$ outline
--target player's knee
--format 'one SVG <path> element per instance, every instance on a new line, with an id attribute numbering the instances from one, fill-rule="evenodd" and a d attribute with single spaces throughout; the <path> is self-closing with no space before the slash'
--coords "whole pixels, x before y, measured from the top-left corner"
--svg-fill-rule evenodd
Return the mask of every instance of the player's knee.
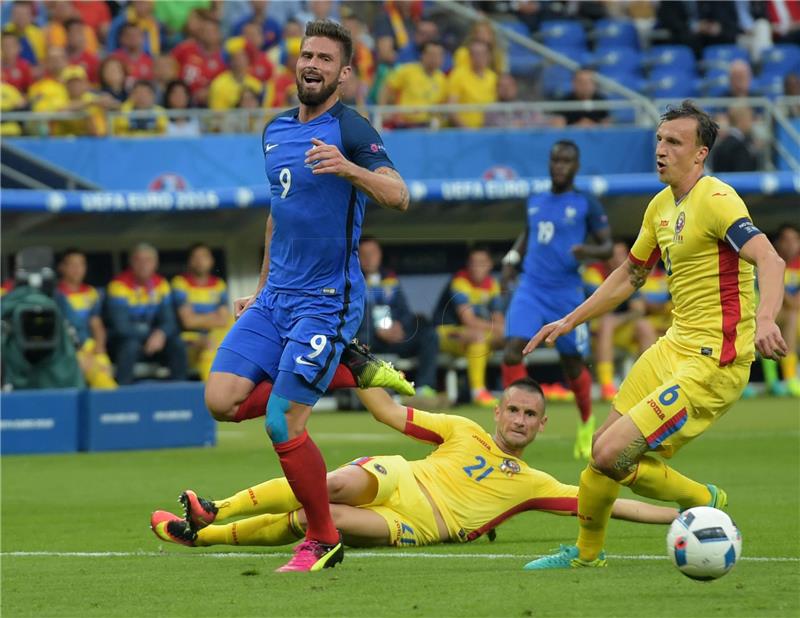
<path id="1" fill-rule="evenodd" d="M 347 487 L 346 481 L 343 476 L 334 472 L 327 475 L 327 487 L 330 502 L 337 502 L 344 497 Z"/>
<path id="2" fill-rule="evenodd" d="M 592 449 L 592 456 L 593 466 L 599 471 L 609 477 L 614 478 L 615 474 L 615 465 L 618 454 L 615 449 L 603 444 L 602 441 L 595 440 Z"/>
<path id="3" fill-rule="evenodd" d="M 223 422 L 233 420 L 235 412 L 235 401 L 223 390 L 215 387 L 210 380 L 205 387 L 205 403 L 207 408 L 214 419 Z"/>

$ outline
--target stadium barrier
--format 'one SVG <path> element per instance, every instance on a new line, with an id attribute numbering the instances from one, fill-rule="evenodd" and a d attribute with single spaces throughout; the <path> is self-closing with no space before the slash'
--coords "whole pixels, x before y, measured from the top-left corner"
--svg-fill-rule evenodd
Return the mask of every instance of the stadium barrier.
<path id="1" fill-rule="evenodd" d="M 3 210 L 18 212 L 83 213 L 195 211 L 262 207 L 269 203 L 269 189 L 264 185 L 258 185 L 193 191 L 51 191 L 16 189 L 3 189 Z M 446 201 L 484 201 L 525 198 L 532 194 L 550 190 L 550 180 L 545 177 L 500 180 L 470 179 L 438 180 L 407 180 L 412 200 L 417 202 Z M 664 188 L 653 173 L 598 176 L 583 176 L 576 179 L 577 189 L 589 192 L 598 197 L 634 194 L 653 194 Z M 719 178 L 733 186 L 739 194 L 800 194 L 800 174 L 791 172 L 743 173 L 719 174 Z"/>
<path id="2" fill-rule="evenodd" d="M 159 384 L 150 383 L 133 386 L 124 386 L 112 391 L 61 389 L 6 392 L 1 395 L 2 415 L 0 422 L 1 449 L 3 454 L 46 453 L 168 448 L 198 446 L 213 446 L 216 442 L 216 424 L 206 410 L 203 395 L 203 383 L 174 382 Z"/>

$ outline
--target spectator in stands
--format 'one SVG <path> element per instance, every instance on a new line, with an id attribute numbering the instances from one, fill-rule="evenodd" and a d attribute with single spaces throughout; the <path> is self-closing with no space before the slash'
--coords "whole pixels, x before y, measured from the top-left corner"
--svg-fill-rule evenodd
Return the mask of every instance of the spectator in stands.
<path id="1" fill-rule="evenodd" d="M 102 93 L 106 93 L 120 103 L 124 102 L 128 99 L 127 78 L 127 72 L 124 64 L 120 59 L 113 57 L 106 57 L 101 64 L 99 70 L 100 89 Z"/>
<path id="2" fill-rule="evenodd" d="M 383 10 L 378 13 L 378 17 L 373 28 L 373 33 L 377 40 L 384 37 L 391 38 L 394 50 L 402 50 L 413 40 L 416 24 L 422 18 L 422 3 L 405 1 L 385 0 Z"/>
<path id="3" fill-rule="evenodd" d="M 384 84 L 378 100 L 380 105 L 426 106 L 442 104 L 448 100 L 447 79 L 442 70 L 443 57 L 443 48 L 438 42 L 431 41 L 424 43 L 420 62 L 411 62 L 399 65 L 390 73 Z M 430 113 L 422 111 L 394 115 L 390 120 L 391 125 L 398 128 L 431 126 L 433 118 Z M 438 124 L 438 115 L 435 120 Z"/>
<path id="4" fill-rule="evenodd" d="M 228 40 L 225 45 L 225 50 L 228 56 L 230 68 L 217 76 L 211 83 L 208 96 L 208 105 L 210 109 L 217 110 L 235 109 L 245 87 L 258 91 L 262 90 L 262 84 L 248 72 L 250 68 L 245 39 L 241 37 L 235 37 Z"/>
<path id="5" fill-rule="evenodd" d="M 72 248 L 64 251 L 58 265 L 60 279 L 55 292 L 54 297 L 63 315 L 74 330 L 78 361 L 87 384 L 93 389 L 113 389 L 118 386 L 113 377 L 113 370 L 106 350 L 107 336 L 105 327 L 101 318 L 102 299 L 96 288 L 85 283 L 87 268 L 86 256 L 82 251 Z"/>
<path id="6" fill-rule="evenodd" d="M 281 38 L 281 27 L 280 23 L 269 15 L 269 4 L 268 0 L 250 0 L 251 11 L 246 14 L 233 24 L 230 31 L 232 36 L 244 35 L 244 29 L 247 23 L 252 23 L 257 25 L 261 33 L 262 45 L 257 49 L 262 50 L 267 50 L 278 44 Z"/>
<path id="7" fill-rule="evenodd" d="M 440 399 L 435 388 L 436 382 L 437 356 L 439 349 L 437 333 L 432 324 L 420 317 L 414 315 L 408 305 L 405 295 L 395 274 L 382 268 L 382 249 L 375 238 L 362 236 L 359 248 L 359 257 L 362 270 L 365 276 L 367 288 L 364 317 L 357 334 L 358 339 L 369 346 L 376 354 L 394 354 L 403 358 L 416 357 L 418 362 L 415 377 L 417 394 L 422 397 Z"/>
<path id="8" fill-rule="evenodd" d="M 268 55 L 268 52 L 264 51 L 264 36 L 260 24 L 256 21 L 245 22 L 242 28 L 242 36 L 246 42 L 246 50 L 249 62 L 249 70 L 251 75 L 264 85 L 273 75 L 274 69 L 273 65 Z"/>
<path id="9" fill-rule="evenodd" d="M 185 380 L 187 373 L 186 349 L 179 332 L 172 303 L 170 286 L 166 280 L 156 273 L 158 265 L 158 252 L 150 244 L 142 243 L 134 248 L 130 256 L 129 269 L 116 276 L 109 285 L 107 306 L 108 322 L 111 348 L 117 371 L 118 384 L 131 384 L 134 379 L 134 365 L 142 357 L 153 358 L 160 357 L 164 359 L 170 371 L 170 377 L 174 380 Z"/>
<path id="10" fill-rule="evenodd" d="M 94 41 L 94 51 L 88 43 L 88 37 L 90 32 L 93 37 L 93 31 L 85 24 L 77 18 L 67 20 L 64 24 L 66 43 L 66 51 L 69 64 L 82 66 L 86 71 L 89 79 L 92 84 L 99 84 L 99 71 L 100 61 L 96 53 L 97 43 L 96 38 Z"/>
<path id="11" fill-rule="evenodd" d="M 730 126 L 726 134 L 714 148 L 711 159 L 711 167 L 715 173 L 724 172 L 737 172 L 756 171 L 761 169 L 762 159 L 762 149 L 753 135 L 754 115 L 752 108 L 744 106 L 733 106 L 728 112 Z"/>
<path id="12" fill-rule="evenodd" d="M 66 87 L 61 80 L 61 74 L 67 66 L 67 59 L 63 47 L 53 47 L 48 49 L 43 64 L 44 71 L 41 78 L 31 85 L 28 92 L 29 103 L 32 111 L 37 112 L 51 112 L 60 110 L 66 105 L 69 98 Z"/>
<path id="13" fill-rule="evenodd" d="M 490 68 L 491 58 L 489 45 L 483 41 L 475 40 L 469 45 L 469 53 L 470 61 L 469 65 L 454 68 L 448 79 L 448 94 L 450 103 L 469 104 L 489 104 L 497 101 L 497 74 Z M 451 122 L 457 127 L 478 128 L 484 125 L 484 112 L 476 111 L 458 112 L 452 115 Z"/>
<path id="14" fill-rule="evenodd" d="M 195 104 L 199 106 L 205 106 L 208 98 L 208 88 L 212 80 L 225 70 L 225 64 L 222 54 L 221 44 L 222 38 L 219 23 L 210 11 L 196 11 L 197 23 L 196 37 L 187 39 L 175 47 L 171 52 L 180 66 L 180 77 L 190 88 Z"/>
<path id="15" fill-rule="evenodd" d="M 186 344 L 189 358 L 189 366 L 195 370 L 204 382 L 208 377 L 216 351 L 232 322 L 226 284 L 224 280 L 212 274 L 215 266 L 214 258 L 210 248 L 204 244 L 200 243 L 190 247 L 186 272 L 173 278 L 171 283 L 173 300 L 182 332 L 181 336 Z"/>
<path id="16" fill-rule="evenodd" d="M 773 36 L 774 42 L 782 44 L 787 43 L 800 45 L 800 3 L 790 0 L 771 0 L 767 5 L 767 15 L 772 27 Z"/>
<path id="17" fill-rule="evenodd" d="M 699 36 L 699 44 L 702 49 L 710 45 L 727 44 L 735 44 L 741 29 L 735 0 L 699 0 L 697 4 L 698 19 L 696 29 Z"/>
<path id="18" fill-rule="evenodd" d="M 46 49 L 45 37 L 42 31 L 34 22 L 34 9 L 33 2 L 26 0 L 15 0 L 11 7 L 11 14 L 9 23 L 5 25 L 4 32 L 12 32 L 17 34 L 20 46 L 19 56 L 34 66 L 38 64 L 44 59 Z"/>
<path id="19" fill-rule="evenodd" d="M 284 46 L 286 57 L 284 64 L 278 67 L 273 78 L 266 85 L 266 92 L 264 98 L 264 107 L 289 107 L 297 105 L 296 64 L 299 57 L 302 40 L 300 36 L 292 36 L 284 41 Z M 283 33 L 289 32 L 290 25 L 288 22 Z"/>
<path id="20" fill-rule="evenodd" d="M 304 4 L 305 10 L 300 10 L 293 15 L 293 19 L 298 22 L 304 30 L 307 23 L 316 20 L 330 20 L 340 22 L 339 7 L 339 3 L 332 0 L 306 0 Z"/>
<path id="21" fill-rule="evenodd" d="M 185 83 L 180 80 L 174 80 L 167 85 L 164 96 L 164 107 L 168 110 L 185 110 L 189 108 L 191 104 L 191 93 Z M 166 131 L 166 135 L 178 137 L 194 137 L 201 135 L 201 129 L 199 121 L 197 117 L 190 117 L 182 116 L 180 117 L 169 117 Z"/>
<path id="22" fill-rule="evenodd" d="M 654 33 L 659 35 L 658 44 L 684 45 L 692 48 L 696 56 L 700 56 L 701 48 L 697 33 L 697 26 L 698 18 L 696 5 L 693 1 L 678 0 L 674 1 L 657 3 L 656 18 Z"/>
<path id="23" fill-rule="evenodd" d="M 429 42 L 433 42 L 441 44 L 441 38 L 438 26 L 433 20 L 427 19 L 421 19 L 417 24 L 414 33 L 413 41 L 397 52 L 397 62 L 400 64 L 410 62 L 418 62 L 421 58 L 422 52 L 425 46 Z M 444 56 L 442 65 L 442 69 L 446 74 L 453 68 L 453 58 L 449 51 L 443 47 L 443 52 Z M 468 52 L 465 59 L 468 64 Z"/>
<path id="24" fill-rule="evenodd" d="M 800 74 L 796 73 L 788 73 L 784 79 L 784 92 L 785 96 L 800 96 Z M 793 105 L 787 105 L 786 110 L 787 114 L 791 117 L 800 117 L 800 104 L 795 104 Z"/>
<path id="25" fill-rule="evenodd" d="M 437 309 L 437 316 L 441 315 L 442 324 L 437 327 L 441 351 L 467 358 L 467 372 L 472 401 L 478 405 L 494 407 L 498 401 L 486 387 L 486 367 L 492 351 L 503 347 L 505 324 L 503 304 L 499 282 L 491 273 L 493 266 L 491 255 L 488 249 L 481 247 L 470 250 L 465 268 L 456 273 L 449 284 L 441 314 Z"/>
<path id="26" fill-rule="evenodd" d="M 384 84 L 386 80 L 393 70 L 396 64 L 397 55 L 392 37 L 388 36 L 376 38 L 375 57 L 376 67 L 371 87 L 368 94 L 368 101 L 371 103 L 377 103 Z"/>
<path id="27" fill-rule="evenodd" d="M 81 47 L 96 57 L 98 50 L 98 43 L 96 35 L 92 28 L 84 24 L 71 1 L 59 1 L 55 0 L 47 3 L 48 22 L 44 30 L 46 48 L 59 47 L 63 48 L 68 46 L 68 24 L 75 22 L 79 23 L 83 41 Z"/>
<path id="28" fill-rule="evenodd" d="M 158 56 L 154 59 L 153 68 L 153 84 L 156 90 L 158 100 L 163 102 L 167 86 L 172 82 L 179 79 L 179 68 L 177 62 L 174 57 L 166 53 Z"/>
<path id="29" fill-rule="evenodd" d="M 373 53 L 374 41 L 372 37 L 366 30 L 364 23 L 348 7 L 343 7 L 342 14 L 342 24 L 350 31 L 353 42 L 352 75 L 356 77 L 365 91 L 369 88 L 374 78 L 375 69 Z"/>
<path id="30" fill-rule="evenodd" d="M 130 87 L 134 81 L 145 79 L 149 80 L 153 78 L 153 60 L 144 48 L 144 38 L 142 30 L 135 23 L 124 23 L 119 31 L 120 47 L 109 56 L 119 59 L 125 65 Z"/>
<path id="31" fill-rule="evenodd" d="M 194 9 L 210 9 L 213 5 L 211 0 L 181 0 L 176 2 L 154 2 L 154 16 L 167 32 L 163 32 L 172 43 L 181 39 L 190 15 Z"/>
<path id="32" fill-rule="evenodd" d="M 116 135 L 134 136 L 157 135 L 166 133 L 168 121 L 164 109 L 156 104 L 156 93 L 153 84 L 147 80 L 139 80 L 134 84 L 128 100 L 122 104 L 120 111 L 126 114 L 115 118 L 114 131 Z M 144 112 L 150 112 L 144 116 Z"/>
<path id="33" fill-rule="evenodd" d="M 602 96 L 598 94 L 593 71 L 586 69 L 579 69 L 573 74 L 572 85 L 572 92 L 562 100 L 569 102 L 581 102 L 585 103 L 605 100 Z M 579 110 L 561 112 L 567 125 L 572 125 L 584 127 L 610 123 L 610 116 L 607 110 L 588 109 L 584 108 Z"/>
<path id="34" fill-rule="evenodd" d="M 266 118 L 263 109 L 263 92 L 247 86 L 241 90 L 243 91 L 237 104 L 237 109 L 241 109 L 252 110 L 249 114 L 239 119 L 238 126 L 233 130 L 246 133 L 259 133 L 263 130 Z"/>
<path id="35" fill-rule="evenodd" d="M 591 327 L 594 338 L 593 344 L 597 378 L 600 385 L 602 400 L 612 401 L 618 391 L 614 383 L 614 348 L 619 348 L 639 354 L 649 347 L 656 339 L 653 328 L 645 318 L 646 312 L 646 304 L 644 298 L 637 293 L 617 308 L 595 320 Z M 584 269 L 583 280 L 587 295 L 592 294 L 615 269 L 627 260 L 629 248 L 625 242 L 619 241 L 614 243 L 612 256 L 607 261 L 590 264 Z"/>
<path id="36" fill-rule="evenodd" d="M 485 125 L 489 127 L 526 128 L 540 126 L 547 126 L 562 127 L 566 123 L 561 115 L 548 116 L 540 112 L 518 109 L 513 111 L 497 111 L 485 113 Z M 517 82 L 513 75 L 506 73 L 498 77 L 497 92 L 498 103 L 519 103 Z"/>
<path id="37" fill-rule="evenodd" d="M 508 59 L 496 36 L 494 28 L 491 21 L 487 20 L 481 20 L 474 23 L 467 36 L 463 45 L 456 49 L 453 59 L 453 67 L 456 69 L 470 66 L 471 62 L 471 46 L 473 42 L 478 41 L 485 43 L 488 46 L 490 58 L 490 67 L 497 75 L 508 72 Z"/>
<path id="38" fill-rule="evenodd" d="M 784 301 L 776 322 L 780 325 L 783 336 L 789 347 L 789 351 L 780 362 L 782 382 L 777 381 L 777 370 L 769 371 L 765 365 L 765 378 L 772 394 L 800 397 L 800 379 L 797 374 L 798 356 L 798 347 L 800 343 L 800 230 L 797 225 L 788 223 L 780 226 L 775 236 L 774 244 L 777 252 L 786 263 Z"/>
<path id="39" fill-rule="evenodd" d="M 118 102 L 108 95 L 91 92 L 86 71 L 80 66 L 68 66 L 62 71 L 61 81 L 65 84 L 69 99 L 59 111 L 83 112 L 83 117 L 72 120 L 61 120 L 53 122 L 53 135 L 66 135 L 83 136 L 87 135 L 100 136 L 105 135 L 107 131 L 107 124 L 104 111 L 118 107 Z"/>
<path id="40" fill-rule="evenodd" d="M 4 113 L 11 112 L 25 111 L 28 104 L 26 98 L 13 85 L 3 82 L 0 85 L 0 111 Z M 4 118 L 0 120 L 0 135 L 5 136 L 18 136 L 22 134 L 22 127 L 20 123 L 15 121 L 9 121 Z"/>
<path id="41" fill-rule="evenodd" d="M 158 21 L 152 16 L 155 3 L 148 0 L 132 0 L 119 12 L 110 24 L 107 41 L 107 51 L 112 52 L 122 44 L 121 34 L 126 24 L 135 25 L 144 34 L 143 49 L 153 56 L 159 55 L 161 51 L 162 28 Z"/>
<path id="42" fill-rule="evenodd" d="M 111 20 L 111 13 L 107 3 L 101 0 L 82 0 L 79 2 L 73 2 L 73 7 L 83 23 L 92 29 L 99 39 L 105 41 L 108 33 Z"/>
<path id="43" fill-rule="evenodd" d="M 731 97 L 746 97 L 750 96 L 752 84 L 752 71 L 750 65 L 746 60 L 738 59 L 730 63 L 729 72 L 729 91 L 726 96 Z"/>
<path id="44" fill-rule="evenodd" d="M 12 31 L 3 31 L 0 41 L 0 67 L 2 67 L 2 82 L 10 85 L 17 89 L 23 95 L 27 93 L 28 89 L 34 80 L 31 64 L 26 60 L 20 56 L 21 50 L 20 38 L 18 34 Z"/>

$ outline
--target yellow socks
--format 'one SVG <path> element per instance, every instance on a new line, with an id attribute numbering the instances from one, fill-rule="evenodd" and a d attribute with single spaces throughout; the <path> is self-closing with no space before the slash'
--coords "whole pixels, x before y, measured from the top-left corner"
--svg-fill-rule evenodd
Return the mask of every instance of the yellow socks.
<path id="1" fill-rule="evenodd" d="M 596 369 L 598 382 L 602 386 L 613 384 L 614 372 L 614 366 L 612 362 L 603 361 L 596 363 Z"/>
<path id="2" fill-rule="evenodd" d="M 486 389 L 486 368 L 490 351 L 488 342 L 484 342 L 477 343 L 471 343 L 466 348 L 465 356 L 467 361 L 467 372 L 469 384 L 472 393 Z"/>
<path id="3" fill-rule="evenodd" d="M 211 525 L 198 531 L 196 545 L 200 546 L 219 545 L 217 544 L 252 546 L 277 546 L 292 543 L 305 535 L 304 531 L 297 521 L 296 513 L 266 514 L 247 518 L 225 525 Z"/>
<path id="4" fill-rule="evenodd" d="M 579 533 L 577 543 L 579 551 L 579 558 L 586 561 L 593 561 L 598 557 L 603 547 L 606 529 L 613 505 L 618 495 L 620 486 L 618 482 L 605 476 L 595 469 L 590 462 L 581 474 L 578 502 Z"/>
<path id="5" fill-rule="evenodd" d="M 704 506 L 710 503 L 712 497 L 710 492 L 706 486 L 683 475 L 668 466 L 660 459 L 646 454 L 639 462 L 636 471 L 620 483 L 628 486 L 637 494 L 641 496 L 679 504 L 681 508 L 690 508 L 696 506 Z"/>
<path id="6" fill-rule="evenodd" d="M 796 352 L 791 352 L 780 360 L 781 373 L 784 380 L 791 380 L 797 378 L 797 373 L 798 356 Z M 793 345 L 790 341 L 788 345 Z"/>
<path id="7" fill-rule="evenodd" d="M 233 517 L 266 513 L 286 513 L 301 508 L 301 504 L 297 501 L 286 478 L 279 478 L 270 480 L 237 493 L 233 496 L 224 500 L 214 501 L 215 506 L 219 509 L 216 519 L 227 519 Z"/>

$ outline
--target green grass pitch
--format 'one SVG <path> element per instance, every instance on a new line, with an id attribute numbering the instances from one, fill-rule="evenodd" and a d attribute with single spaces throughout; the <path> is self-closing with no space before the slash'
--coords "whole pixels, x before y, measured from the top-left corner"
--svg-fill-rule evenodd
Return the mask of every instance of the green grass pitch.
<path id="1" fill-rule="evenodd" d="M 2 458 L 2 616 L 222 616 L 725 616 L 799 616 L 800 612 L 800 406 L 796 400 L 758 399 L 739 403 L 717 426 L 679 453 L 674 466 L 699 480 L 718 483 L 730 492 L 730 512 L 743 533 L 743 560 L 722 580 L 701 584 L 685 578 L 665 559 L 665 527 L 612 522 L 606 548 L 611 557 L 608 569 L 576 572 L 522 572 L 521 567 L 529 559 L 575 539 L 576 520 L 537 513 L 521 514 L 501 527 L 493 544 L 484 538 L 470 544 L 411 549 L 348 550 L 344 564 L 316 574 L 277 574 L 272 571 L 287 560 L 289 548 L 189 548 L 161 544 L 148 529 L 148 515 L 156 508 L 178 509 L 175 499 L 183 488 L 194 488 L 203 496 L 219 498 L 280 473 L 259 421 L 221 427 L 217 448 L 52 456 L 15 456 Z M 410 458 L 422 457 L 429 449 L 375 423 L 366 413 L 341 413 L 313 416 L 310 428 L 331 467 L 363 455 L 401 453 Z M 576 413 L 571 405 L 550 405 L 548 427 L 527 454 L 528 463 L 574 483 L 582 466 L 570 459 Z M 490 413 L 462 407 L 458 412 L 491 426 Z"/>

